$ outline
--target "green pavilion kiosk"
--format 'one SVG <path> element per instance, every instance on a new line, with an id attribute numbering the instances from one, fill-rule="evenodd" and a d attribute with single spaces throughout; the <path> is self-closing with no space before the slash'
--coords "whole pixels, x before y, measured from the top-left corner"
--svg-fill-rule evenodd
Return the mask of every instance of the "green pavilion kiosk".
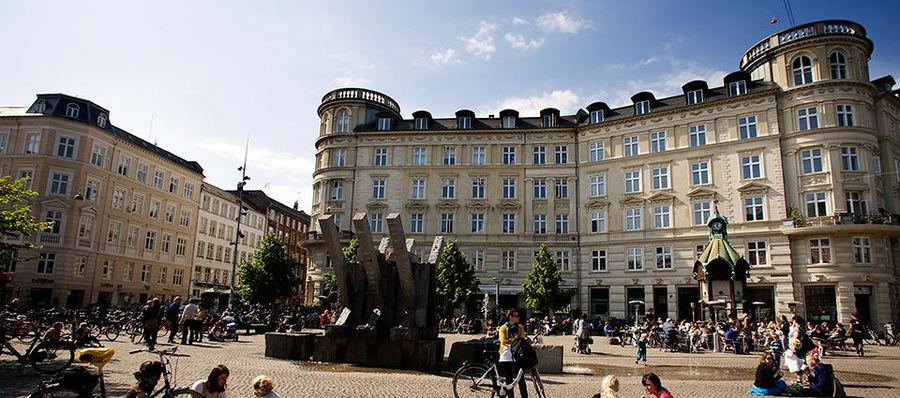
<path id="1" fill-rule="evenodd" d="M 708 243 L 695 262 L 693 269 L 693 276 L 699 286 L 701 308 L 709 308 L 709 314 L 715 314 L 723 311 L 735 317 L 747 309 L 744 297 L 750 265 L 744 258 L 728 241 L 727 228 L 728 220 L 716 210 L 714 215 L 708 220 L 707 224 L 710 230 Z"/>

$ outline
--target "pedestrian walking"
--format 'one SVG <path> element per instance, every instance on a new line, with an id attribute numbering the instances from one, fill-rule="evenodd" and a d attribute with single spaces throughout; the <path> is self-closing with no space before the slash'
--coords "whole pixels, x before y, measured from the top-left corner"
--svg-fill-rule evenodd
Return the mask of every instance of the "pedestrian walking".
<path id="1" fill-rule="evenodd" d="M 198 310 L 195 315 L 194 318 L 192 334 L 196 335 L 195 341 L 202 342 L 203 338 L 203 333 L 205 325 L 205 322 L 207 311 L 203 303 L 198 303 Z"/>
<path id="2" fill-rule="evenodd" d="M 160 328 L 160 320 L 162 319 L 164 310 L 163 309 L 160 301 L 157 297 L 148 302 L 146 306 L 142 310 L 142 318 L 144 329 L 144 340 L 149 350 L 154 350 L 156 345 L 158 332 Z"/>
<path id="3" fill-rule="evenodd" d="M 196 323 L 195 318 L 199 309 L 196 299 L 190 299 L 187 305 L 184 306 L 181 316 L 182 324 L 182 331 L 181 344 L 193 344 L 197 334 L 195 324 Z"/>
<path id="4" fill-rule="evenodd" d="M 850 325 L 850 329 L 849 333 L 851 338 L 852 338 L 856 353 L 859 357 L 864 356 L 864 337 L 865 333 L 862 325 L 858 318 L 858 314 L 854 312 L 851 316 Z"/>
<path id="5" fill-rule="evenodd" d="M 166 308 L 165 313 L 165 317 L 169 325 L 169 329 L 170 331 L 168 339 L 168 343 L 174 343 L 176 333 L 178 329 L 179 323 L 179 316 L 181 313 L 181 304 L 182 300 L 180 296 L 176 296 L 170 304 Z"/>
<path id="6" fill-rule="evenodd" d="M 649 333 L 645 332 L 642 332 L 636 342 L 636 357 L 635 364 L 641 363 L 645 366 L 648 366 L 647 359 L 647 347 L 649 339 Z"/>

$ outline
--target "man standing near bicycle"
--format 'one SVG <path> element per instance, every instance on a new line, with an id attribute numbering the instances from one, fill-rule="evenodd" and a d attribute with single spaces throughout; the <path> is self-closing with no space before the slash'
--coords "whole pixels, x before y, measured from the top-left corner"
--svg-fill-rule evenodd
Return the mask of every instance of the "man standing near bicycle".
<path id="1" fill-rule="evenodd" d="M 190 299 L 187 305 L 183 308 L 181 316 L 182 324 L 182 331 L 181 344 L 190 344 L 192 345 L 197 336 L 197 329 L 195 326 L 196 321 L 194 319 L 199 309 L 196 299 Z"/>
<path id="2" fill-rule="evenodd" d="M 512 344 L 519 339 L 528 338 L 523 326 L 519 324 L 519 314 L 514 308 L 507 311 L 507 322 L 503 323 L 498 332 L 500 345 L 499 367 L 504 374 L 506 380 L 506 384 L 510 384 L 514 380 L 518 373 L 519 367 L 514 361 L 511 349 Z M 522 398 L 528 398 L 527 387 L 524 376 L 518 382 Z M 514 398 L 514 389 L 509 390 L 509 398 Z"/>
<path id="3" fill-rule="evenodd" d="M 170 304 L 166 308 L 165 313 L 165 317 L 169 325 L 169 329 L 170 331 L 168 339 L 168 343 L 174 343 L 175 339 L 176 331 L 178 330 L 179 322 L 179 317 L 181 310 L 181 304 L 182 300 L 180 296 L 176 296 Z"/>
<path id="4" fill-rule="evenodd" d="M 153 298 L 142 310 L 142 318 L 144 329 L 144 339 L 149 350 L 154 350 L 156 345 L 157 335 L 160 328 L 160 322 L 164 312 L 159 298 Z"/>

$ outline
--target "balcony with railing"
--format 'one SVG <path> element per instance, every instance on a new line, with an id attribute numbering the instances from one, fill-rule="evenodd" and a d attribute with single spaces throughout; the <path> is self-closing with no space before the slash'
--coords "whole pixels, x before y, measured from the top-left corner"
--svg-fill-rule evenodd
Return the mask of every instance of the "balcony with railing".
<path id="1" fill-rule="evenodd" d="M 400 108 L 396 101 L 395 101 L 390 97 L 381 93 L 371 90 L 359 88 L 342 88 L 327 93 L 322 99 L 322 104 L 332 101 L 345 100 L 362 100 L 381 105 L 398 113 L 400 113 Z"/>
<path id="2" fill-rule="evenodd" d="M 45 245 L 59 245 L 61 242 L 61 235 L 53 233 L 47 232 L 42 232 L 38 234 L 38 244 Z"/>
<path id="3" fill-rule="evenodd" d="M 790 214 L 788 219 L 784 220 L 783 225 L 786 234 L 806 233 L 809 232 L 818 233 L 822 231 L 833 230 L 837 225 L 844 231 L 884 230 L 900 233 L 900 215 L 888 213 L 887 211 L 869 213 L 841 213 L 830 216 L 816 217 L 808 218 L 799 213 Z"/>
<path id="4" fill-rule="evenodd" d="M 783 45 L 805 39 L 832 35 L 855 36 L 867 40 L 865 28 L 855 22 L 843 20 L 826 20 L 795 26 L 772 35 L 756 43 L 747 50 L 741 60 L 740 65 L 741 70 L 749 71 L 754 63 L 771 50 Z"/>

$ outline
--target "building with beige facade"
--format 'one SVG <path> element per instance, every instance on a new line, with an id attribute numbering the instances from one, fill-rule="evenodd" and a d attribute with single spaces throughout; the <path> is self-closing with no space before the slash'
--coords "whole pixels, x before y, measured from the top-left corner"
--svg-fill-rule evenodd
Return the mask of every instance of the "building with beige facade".
<path id="1" fill-rule="evenodd" d="M 41 220 L 54 222 L 51 229 L 36 234 L 34 243 L 43 247 L 36 252 L 22 254 L 35 258 L 3 265 L 12 276 L 6 293 L 13 297 L 22 297 L 32 306 L 63 306 L 74 309 L 97 301 L 120 305 L 144 302 L 149 296 L 167 298 L 188 293 L 203 170 L 198 163 L 183 159 L 112 124 L 109 111 L 90 101 L 62 94 L 40 94 L 29 108 L 0 108 L 0 169 L 3 175 L 28 178 L 28 187 L 40 193 L 32 209 Z"/>
<path id="2" fill-rule="evenodd" d="M 900 172 L 900 103 L 891 76 L 872 80 L 867 69 L 873 46 L 862 26 L 851 21 L 820 21 L 781 31 L 751 46 L 739 62 L 739 69 L 719 82 L 687 81 L 681 94 L 660 99 L 648 91 L 635 94 L 628 106 L 612 107 L 597 101 L 568 116 L 548 107 L 536 115 L 520 115 L 513 108 L 485 117 L 463 109 L 450 118 L 435 118 L 425 110 L 404 119 L 397 101 L 372 90 L 349 88 L 326 93 L 318 110 L 321 120 L 313 184 L 308 285 L 318 291 L 329 264 L 316 220 L 330 215 L 349 239 L 353 213 L 368 212 L 374 239 L 385 237 L 384 216 L 400 212 L 407 236 L 416 240 L 414 251 L 426 253 L 435 235 L 457 240 L 481 279 L 483 292 L 493 297 L 499 287 L 500 307 L 522 307 L 521 285 L 539 245 L 548 245 L 567 284 L 577 290 L 570 306 L 600 317 L 630 318 L 651 308 L 657 316 L 687 319 L 700 316 L 698 285 L 691 273 L 693 263 L 708 240 L 707 221 L 716 209 L 730 220 L 729 238 L 751 265 L 747 289 L 738 299 L 763 316 L 797 311 L 815 321 L 846 321 L 853 312 L 874 323 L 898 320 L 898 271 L 894 262 L 900 252 Z"/>

